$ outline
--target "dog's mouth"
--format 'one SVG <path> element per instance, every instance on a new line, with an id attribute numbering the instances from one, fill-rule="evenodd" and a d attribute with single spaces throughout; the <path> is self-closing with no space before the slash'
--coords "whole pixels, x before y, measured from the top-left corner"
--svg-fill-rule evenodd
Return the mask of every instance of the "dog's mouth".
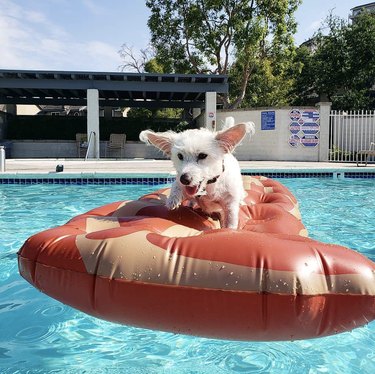
<path id="1" fill-rule="evenodd" d="M 186 194 L 192 197 L 196 195 L 198 193 L 199 189 L 199 185 L 195 185 L 197 186 L 186 186 L 184 187 L 185 189 Z"/>

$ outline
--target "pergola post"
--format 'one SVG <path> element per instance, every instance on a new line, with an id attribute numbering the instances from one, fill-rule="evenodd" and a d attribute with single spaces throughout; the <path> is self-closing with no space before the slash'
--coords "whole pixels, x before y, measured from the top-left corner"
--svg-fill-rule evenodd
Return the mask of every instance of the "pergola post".
<path id="1" fill-rule="evenodd" d="M 329 146 L 330 148 L 329 140 L 330 124 L 331 102 L 320 102 L 315 105 L 319 108 L 320 123 L 319 150 L 319 157 L 318 161 L 322 161 L 325 162 L 329 161 Z"/>
<path id="2" fill-rule="evenodd" d="M 216 129 L 216 99 L 217 93 L 215 92 L 206 92 L 205 95 L 205 127 L 213 131 L 217 130 Z"/>
<path id="3" fill-rule="evenodd" d="M 88 150 L 88 158 L 92 158 L 99 159 L 100 157 L 100 147 L 99 124 L 99 93 L 98 89 L 87 89 L 87 137 L 89 142 L 91 134 L 91 142 L 90 146 Z"/>

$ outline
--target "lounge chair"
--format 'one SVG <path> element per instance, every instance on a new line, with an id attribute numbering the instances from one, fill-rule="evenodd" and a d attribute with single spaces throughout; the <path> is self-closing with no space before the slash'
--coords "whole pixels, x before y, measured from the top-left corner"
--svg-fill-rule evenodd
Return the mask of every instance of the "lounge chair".
<path id="1" fill-rule="evenodd" d="M 80 159 L 81 158 L 86 156 L 87 148 L 88 148 L 87 135 L 86 133 L 76 133 L 76 139 L 77 155 Z"/>
<path id="2" fill-rule="evenodd" d="M 109 140 L 106 145 L 105 153 L 105 157 L 110 157 L 115 155 L 113 154 L 119 154 L 121 158 L 124 157 L 124 152 L 126 140 L 126 134 L 113 134 L 115 133 L 111 134 Z"/>
<path id="3" fill-rule="evenodd" d="M 368 150 L 361 150 L 357 152 L 356 160 L 357 164 L 357 168 L 358 166 L 365 166 L 366 168 L 368 161 L 369 157 L 374 157 L 375 155 L 375 151 L 374 146 L 375 148 L 375 142 L 371 142 Z M 359 164 L 363 163 L 362 164 L 362 165 Z"/>

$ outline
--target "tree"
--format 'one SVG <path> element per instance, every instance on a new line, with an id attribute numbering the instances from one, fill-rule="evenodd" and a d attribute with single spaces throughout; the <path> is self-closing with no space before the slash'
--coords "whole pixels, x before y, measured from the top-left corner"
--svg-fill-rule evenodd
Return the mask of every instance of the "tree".
<path id="1" fill-rule="evenodd" d="M 151 42 L 156 51 L 156 59 L 164 68 L 164 72 L 174 73 L 219 74 L 229 74 L 231 78 L 231 91 L 229 95 L 222 95 L 221 100 L 225 108 L 236 108 L 240 106 L 246 95 L 249 83 L 256 71 L 260 73 L 266 69 L 271 77 L 282 76 L 289 67 L 286 58 L 291 58 L 294 52 L 293 37 L 296 27 L 293 15 L 299 4 L 300 0 L 170 0 L 147 0 L 146 5 L 152 10 L 148 23 L 151 34 Z"/>
<path id="2" fill-rule="evenodd" d="M 157 118 L 178 119 L 182 119 L 184 112 L 184 110 L 180 108 L 170 108 L 158 109 L 136 108 L 131 108 L 128 113 L 128 117 L 131 118 Z"/>
<path id="3" fill-rule="evenodd" d="M 261 61 L 255 62 L 253 70 L 246 89 L 245 96 L 241 104 L 242 107 L 254 107 L 277 106 L 282 106 L 289 105 L 295 99 L 295 95 L 292 89 L 295 85 L 296 78 L 300 73 L 302 65 L 299 61 L 294 59 L 294 53 L 290 53 L 289 55 L 285 54 L 284 60 L 276 60 L 271 56 L 264 57 Z M 236 74 L 235 67 L 231 69 L 230 78 L 232 92 L 241 87 L 241 74 Z"/>
<path id="4" fill-rule="evenodd" d="M 291 97 L 291 104 L 299 106 L 311 104 L 315 104 L 319 100 L 317 92 L 315 88 L 314 78 L 316 75 L 316 68 L 315 64 L 316 62 L 313 56 L 313 52 L 305 44 L 296 49 L 295 61 L 298 61 L 299 71 L 296 73 L 293 85 L 290 88 L 289 97 Z"/>
<path id="5" fill-rule="evenodd" d="M 148 72 L 149 73 L 164 73 L 163 65 L 159 63 L 155 57 L 155 50 L 150 46 L 147 47 L 138 51 L 134 51 L 133 47 L 128 45 L 129 44 L 124 43 L 118 53 L 123 60 L 123 64 L 118 67 L 122 71 L 126 70 L 129 71 L 135 71 L 138 73 Z"/>
<path id="6" fill-rule="evenodd" d="M 325 94 L 332 103 L 332 108 L 343 109 L 373 109 L 375 105 L 374 95 L 375 73 L 375 18 L 372 14 L 363 13 L 351 24 L 331 14 L 320 29 L 313 39 L 313 47 L 309 52 L 305 49 L 300 49 L 297 54 L 303 66 L 301 76 L 296 80 L 295 92 L 300 92 L 300 102 L 295 102 L 298 104 L 305 101 L 313 94 Z"/>
<path id="7" fill-rule="evenodd" d="M 147 63 L 152 59 L 154 53 L 150 47 L 142 49 L 137 53 L 134 51 L 133 47 L 128 45 L 129 44 L 124 43 L 118 53 L 124 62 L 124 63 L 118 67 L 122 71 L 126 70 L 131 71 L 135 71 L 139 73 L 143 72 Z"/>
<path id="8" fill-rule="evenodd" d="M 125 70 L 134 71 L 141 73 L 145 72 L 152 73 L 163 73 L 163 66 L 159 64 L 155 57 L 155 51 L 150 46 L 137 52 L 132 47 L 125 43 L 121 47 L 119 53 L 124 62 L 124 63 L 118 67 L 123 71 Z M 181 118 L 183 114 L 183 109 L 176 108 L 154 109 L 153 110 L 144 108 L 131 108 L 128 113 L 128 118 Z"/>

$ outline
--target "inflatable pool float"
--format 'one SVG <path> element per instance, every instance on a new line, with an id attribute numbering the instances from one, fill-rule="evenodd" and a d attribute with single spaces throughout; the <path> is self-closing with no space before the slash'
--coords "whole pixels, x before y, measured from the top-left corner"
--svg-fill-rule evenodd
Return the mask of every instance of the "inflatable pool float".
<path id="1" fill-rule="evenodd" d="M 93 316 L 118 323 L 178 333 L 225 339 L 270 341 L 313 338 L 351 330 L 375 319 L 375 263 L 356 252 L 337 245 L 325 244 L 309 238 L 300 218 L 297 201 L 286 187 L 276 181 L 262 177 L 244 177 L 247 198 L 240 212 L 240 230 L 220 229 L 218 220 L 205 215 L 196 207 L 185 204 L 175 211 L 168 211 L 164 205 L 170 189 L 165 189 L 143 196 L 139 200 L 118 202 L 99 207 L 72 219 L 64 225 L 41 232 L 29 238 L 18 252 L 20 274 L 36 288 L 58 300 Z"/>

